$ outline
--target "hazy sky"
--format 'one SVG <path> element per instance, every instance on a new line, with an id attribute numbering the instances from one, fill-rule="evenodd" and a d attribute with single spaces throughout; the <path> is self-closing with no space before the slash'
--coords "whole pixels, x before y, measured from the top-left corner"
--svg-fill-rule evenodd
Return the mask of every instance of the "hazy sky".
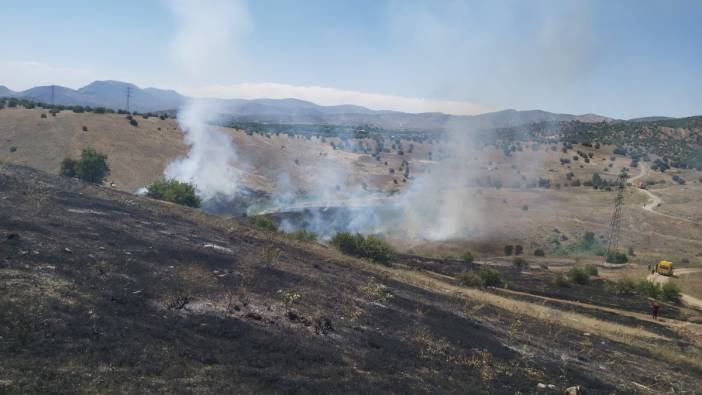
<path id="1" fill-rule="evenodd" d="M 163 88 L 172 88 L 191 95 L 227 97 L 298 97 L 324 104 L 348 103 L 388 109 L 472 113 L 510 108 L 533 109 L 581 114 L 590 112 L 624 118 L 652 115 L 686 116 L 702 113 L 702 1 L 590 1 L 427 1 L 333 0 L 169 1 L 165 0 L 77 1 L 0 1 L 0 84 L 15 90 L 54 83 L 76 88 L 98 79 L 114 79 Z"/>

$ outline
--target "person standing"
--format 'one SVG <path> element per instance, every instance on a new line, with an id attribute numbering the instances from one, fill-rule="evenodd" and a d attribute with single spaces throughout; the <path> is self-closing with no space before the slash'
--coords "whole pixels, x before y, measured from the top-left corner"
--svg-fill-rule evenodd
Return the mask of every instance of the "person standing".
<path id="1" fill-rule="evenodd" d="M 654 302 L 651 303 L 651 314 L 653 319 L 656 320 L 657 320 L 660 307 L 658 303 L 654 301 Z"/>

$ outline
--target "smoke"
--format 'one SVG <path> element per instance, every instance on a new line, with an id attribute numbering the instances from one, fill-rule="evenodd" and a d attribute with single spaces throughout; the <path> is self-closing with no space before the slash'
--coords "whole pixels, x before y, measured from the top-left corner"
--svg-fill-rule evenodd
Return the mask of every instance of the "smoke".
<path id="1" fill-rule="evenodd" d="M 247 10 L 243 2 L 232 0 L 173 0 L 166 3 L 176 19 L 177 33 L 171 47 L 174 62 L 184 68 L 184 77 L 190 83 L 203 81 L 223 68 L 232 67 L 238 40 L 248 29 L 250 24 Z M 195 184 L 199 195 L 206 201 L 222 196 L 233 197 L 237 190 L 240 172 L 236 167 L 237 155 L 231 138 L 220 132 L 212 125 L 217 122 L 222 111 L 214 100 L 191 99 L 178 112 L 178 121 L 190 150 L 187 156 L 179 158 L 169 164 L 165 171 L 165 177 Z"/>
<path id="2" fill-rule="evenodd" d="M 217 130 L 211 125 L 216 122 L 219 113 L 211 102 L 200 100 L 192 100 L 178 111 L 178 121 L 181 128 L 184 132 L 185 142 L 191 147 L 187 156 L 179 158 L 169 164 L 165 171 L 166 177 L 195 184 L 200 195 L 205 201 L 221 196 L 232 196 L 236 193 L 240 172 L 235 166 L 237 157 L 231 138 Z"/>

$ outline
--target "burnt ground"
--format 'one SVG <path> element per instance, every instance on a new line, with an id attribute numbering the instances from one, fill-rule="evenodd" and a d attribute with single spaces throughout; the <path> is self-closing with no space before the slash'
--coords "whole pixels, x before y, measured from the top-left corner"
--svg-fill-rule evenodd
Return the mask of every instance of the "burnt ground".
<path id="1" fill-rule="evenodd" d="M 513 295 L 506 291 L 460 290 L 449 277 L 444 283 L 425 272 L 436 267 L 412 268 L 401 257 L 388 268 L 353 259 L 319 244 L 298 242 L 283 235 L 258 231 L 242 222 L 41 173 L 27 168 L 4 166 L 0 176 L 0 393 L 364 393 L 562 393 L 565 388 L 579 384 L 590 393 L 632 393 L 647 388 L 654 392 L 701 390 L 702 381 L 698 331 L 680 317 L 656 322 L 538 299 L 538 295 Z M 531 292 L 527 274 L 508 279 L 511 288 Z M 581 300 L 573 286 L 551 295 L 568 300 Z M 637 301 L 617 307 L 638 312 Z M 553 387 L 538 388 L 539 382 Z"/>

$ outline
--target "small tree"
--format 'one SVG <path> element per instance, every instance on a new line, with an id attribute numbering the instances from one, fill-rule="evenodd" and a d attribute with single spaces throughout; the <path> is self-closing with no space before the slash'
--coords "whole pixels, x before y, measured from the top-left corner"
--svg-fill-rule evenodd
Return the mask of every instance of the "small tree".
<path id="1" fill-rule="evenodd" d="M 661 295 L 664 300 L 672 302 L 679 303 L 682 297 L 680 287 L 676 284 L 670 281 L 669 281 L 662 285 L 661 291 Z"/>
<path id="2" fill-rule="evenodd" d="M 76 173 L 79 178 L 84 181 L 96 184 L 102 184 L 104 180 L 110 171 L 109 167 L 107 164 L 107 156 L 98 152 L 91 148 L 86 148 L 82 150 L 81 159 L 77 162 Z"/>
<path id="3" fill-rule="evenodd" d="M 91 148 L 86 148 L 82 152 L 79 160 L 68 158 L 64 159 L 61 163 L 60 174 L 69 177 L 77 177 L 84 181 L 96 184 L 102 184 L 104 180 L 110 171 L 107 161 L 107 156 L 98 152 Z"/>

